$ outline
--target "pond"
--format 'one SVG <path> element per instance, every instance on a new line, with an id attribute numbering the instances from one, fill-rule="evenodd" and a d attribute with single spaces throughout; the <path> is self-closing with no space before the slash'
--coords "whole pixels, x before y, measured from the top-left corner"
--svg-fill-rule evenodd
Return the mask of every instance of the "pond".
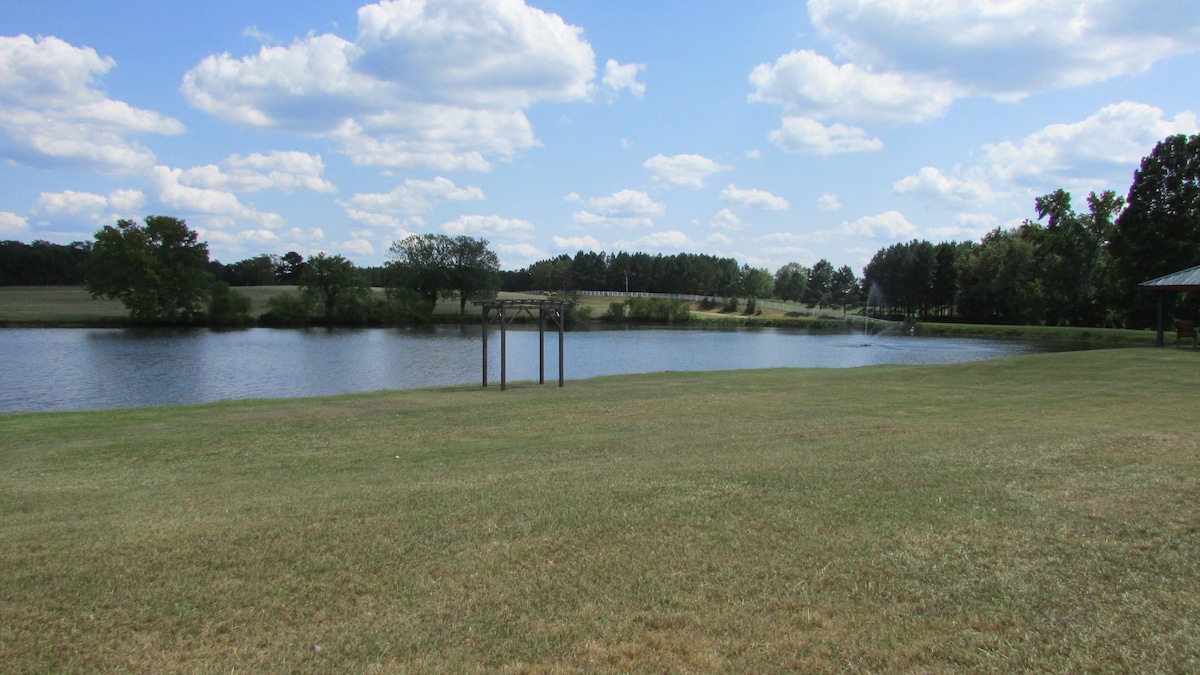
<path id="1" fill-rule="evenodd" d="M 200 403 L 229 399 L 305 397 L 382 390 L 482 383 L 482 346 L 479 326 L 400 329 L 250 329 L 241 331 L 96 329 L 0 329 L 0 413 L 107 409 Z M 980 360 L 1045 350 L 1046 346 L 1022 342 L 859 334 L 814 334 L 778 329 L 693 329 L 645 328 L 568 331 L 565 340 L 565 376 L 568 381 L 606 375 L 676 371 L 775 368 L 839 368 L 886 364 L 940 364 Z M 510 385 L 538 379 L 538 334 L 536 330 L 508 330 L 507 380 Z M 546 387 L 557 384 L 557 332 L 546 332 Z M 499 387 L 499 330 L 489 330 L 489 385 Z"/>

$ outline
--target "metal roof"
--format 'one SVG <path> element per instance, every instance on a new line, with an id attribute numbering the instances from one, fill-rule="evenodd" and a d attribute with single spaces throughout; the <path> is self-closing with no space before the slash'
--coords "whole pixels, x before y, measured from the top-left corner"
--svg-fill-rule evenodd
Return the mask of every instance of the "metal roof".
<path id="1" fill-rule="evenodd" d="M 1191 268 L 1140 283 L 1139 288 L 1152 291 L 1187 291 L 1200 290 L 1200 265 Z"/>

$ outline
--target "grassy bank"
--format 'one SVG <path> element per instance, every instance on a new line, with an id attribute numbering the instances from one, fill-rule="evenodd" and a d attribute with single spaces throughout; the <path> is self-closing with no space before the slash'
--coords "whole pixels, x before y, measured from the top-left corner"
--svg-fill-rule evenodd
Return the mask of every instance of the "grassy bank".
<path id="1" fill-rule="evenodd" d="M 468 387 L 302 400 L 236 402 L 170 409 L 0 416 L 0 658 L 6 672 L 260 672 L 845 671 L 955 672 L 1072 671 L 1194 672 L 1200 664 L 1200 426 L 1193 396 L 1200 355 L 1189 350 L 1128 349 L 1040 355 L 954 366 L 656 374 L 572 382 L 564 389 L 519 383 L 505 392 Z"/>

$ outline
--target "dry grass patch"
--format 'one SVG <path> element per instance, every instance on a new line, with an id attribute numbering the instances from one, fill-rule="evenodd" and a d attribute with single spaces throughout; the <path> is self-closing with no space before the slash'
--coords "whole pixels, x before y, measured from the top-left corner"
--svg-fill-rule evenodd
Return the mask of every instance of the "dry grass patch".
<path id="1" fill-rule="evenodd" d="M 1009 672 L 1022 670 L 1189 671 L 1200 657 L 1199 429 L 1189 401 L 1177 396 L 1197 375 L 1196 354 L 1171 350 L 1124 350 L 1037 356 L 943 367 L 659 374 L 578 381 L 563 389 L 518 383 L 505 392 L 467 387 L 304 400 L 237 402 L 171 409 L 0 416 L 0 659 L 11 672 L 80 671 L 539 672 L 717 671 Z"/>

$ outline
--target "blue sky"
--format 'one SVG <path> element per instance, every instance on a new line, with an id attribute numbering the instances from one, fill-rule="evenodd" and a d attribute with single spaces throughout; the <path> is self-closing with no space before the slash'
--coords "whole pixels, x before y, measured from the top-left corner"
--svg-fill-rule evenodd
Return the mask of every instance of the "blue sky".
<path id="1" fill-rule="evenodd" d="M 1141 158 L 1168 134 L 1200 132 L 1200 6 L 1192 0 L 1121 1 L 997 0 L 837 0 L 732 2 L 529 0 L 464 0 L 196 2 L 9 0 L 0 19 L 0 239 L 82 241 L 115 219 L 160 214 L 182 217 L 208 241 L 212 257 L 228 263 L 263 253 L 339 253 L 364 266 L 385 262 L 391 242 L 417 232 L 486 237 L 508 270 L 576 250 L 708 253 L 773 270 L 792 261 L 810 266 L 821 258 L 859 271 L 880 248 L 913 238 L 964 241 L 1033 217 L 1033 198 L 1064 187 L 1082 211 L 1088 190 L 1126 192 Z"/>

